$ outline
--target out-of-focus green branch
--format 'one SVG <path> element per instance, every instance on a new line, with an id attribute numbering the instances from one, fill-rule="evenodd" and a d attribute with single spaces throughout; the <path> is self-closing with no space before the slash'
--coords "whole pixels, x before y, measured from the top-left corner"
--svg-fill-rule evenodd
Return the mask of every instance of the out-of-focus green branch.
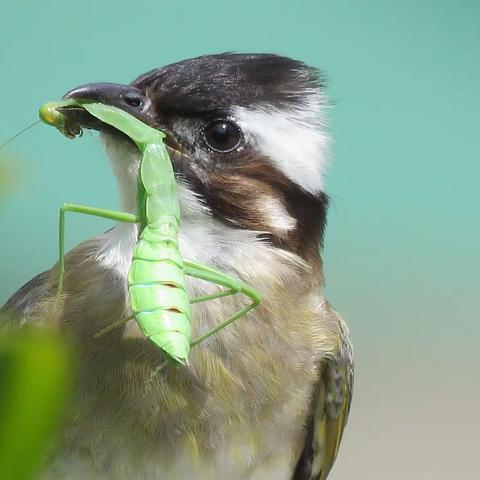
<path id="1" fill-rule="evenodd" d="M 69 350 L 58 336 L 50 332 L 43 332 L 36 329 L 12 329 L 7 327 L 18 322 L 5 312 L 0 318 L 0 325 L 5 326 L 0 333 L 0 478 L 11 480 L 27 480 L 35 477 L 41 469 L 43 462 L 47 459 L 50 449 L 54 448 L 55 438 L 64 417 L 70 397 L 71 379 L 71 360 Z"/>
<path id="2" fill-rule="evenodd" d="M 21 327 L 19 320 L 13 313 L 0 310 L 0 480 L 30 480 L 38 475 L 53 448 L 69 403 L 72 377 L 72 365 L 70 352 L 62 339 L 51 331 Z M 5 202 L 7 196 L 16 182 L 13 171 L 11 158 L 0 152 L 0 205 Z"/>
<path id="3" fill-rule="evenodd" d="M 0 202 L 4 202 L 7 195 L 13 188 L 17 180 L 16 176 L 14 174 L 13 166 L 12 166 L 14 162 L 11 155 L 8 154 L 4 151 L 0 151 Z"/>
<path id="4" fill-rule="evenodd" d="M 8 170 L 5 164 L 1 162 L 1 157 L 0 160 L 0 198 L 4 198 L 3 197 L 7 189 L 8 183 L 8 179 L 9 175 L 8 174 Z"/>

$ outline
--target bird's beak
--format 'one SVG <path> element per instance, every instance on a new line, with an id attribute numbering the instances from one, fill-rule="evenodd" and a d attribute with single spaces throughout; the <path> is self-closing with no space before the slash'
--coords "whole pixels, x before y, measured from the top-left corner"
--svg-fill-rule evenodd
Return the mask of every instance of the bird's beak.
<path id="1" fill-rule="evenodd" d="M 68 136 L 74 136 L 80 133 L 82 128 L 93 129 L 103 132 L 114 132 L 114 128 L 98 119 L 82 108 L 82 104 L 89 103 L 100 103 L 116 107 L 128 113 L 147 125 L 153 126 L 153 121 L 149 114 L 149 101 L 142 91 L 133 86 L 111 83 L 93 83 L 81 86 L 67 92 L 64 96 L 62 102 L 47 104 L 40 111 L 40 116 L 46 123 L 55 124 L 53 120 L 49 122 L 48 112 L 58 112 L 66 119 L 62 121 L 62 130 Z"/>
<path id="2" fill-rule="evenodd" d="M 116 134 L 128 139 L 128 136 L 109 124 L 105 123 L 87 111 L 82 105 L 90 103 L 99 103 L 116 107 L 131 115 L 143 123 L 156 129 L 161 129 L 166 135 L 164 142 L 171 151 L 179 154 L 184 157 L 188 157 L 188 154 L 183 146 L 177 141 L 172 133 L 158 125 L 152 116 L 151 102 L 142 91 L 134 86 L 103 82 L 83 85 L 67 92 L 61 102 L 47 102 L 40 109 L 39 115 L 44 122 L 57 128 L 67 137 L 72 138 L 81 134 L 83 128 L 92 129 L 102 132 Z"/>
<path id="3" fill-rule="evenodd" d="M 138 106 L 138 102 L 145 102 L 146 99 L 143 93 L 137 88 L 132 86 L 113 83 L 100 82 L 98 83 L 93 83 L 80 86 L 69 91 L 62 97 L 65 99 L 74 99 L 102 103 L 112 105 L 121 108 L 125 105 L 127 101 L 133 101 L 137 102 L 136 106 Z"/>

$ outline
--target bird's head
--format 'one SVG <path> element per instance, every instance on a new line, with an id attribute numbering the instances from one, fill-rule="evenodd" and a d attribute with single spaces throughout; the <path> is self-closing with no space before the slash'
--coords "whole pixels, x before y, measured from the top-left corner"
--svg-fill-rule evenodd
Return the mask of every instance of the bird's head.
<path id="1" fill-rule="evenodd" d="M 271 54 L 233 54 L 229 53 L 194 58 L 153 70 L 141 76 L 128 85 L 94 83 L 75 88 L 66 94 L 64 98 L 88 100 L 109 104 L 124 110 L 145 123 L 166 133 L 165 141 L 176 175 L 183 222 L 200 224 L 214 221 L 216 228 L 252 231 L 258 240 L 297 254 L 309 262 L 317 262 L 322 239 L 328 198 L 324 192 L 324 175 L 328 157 L 328 139 L 325 129 L 323 111 L 325 104 L 322 81 L 317 71 L 298 61 Z M 101 130 L 118 179 L 124 208 L 135 212 L 139 154 L 132 142 L 119 132 L 77 108 L 64 113 L 79 126 Z"/>

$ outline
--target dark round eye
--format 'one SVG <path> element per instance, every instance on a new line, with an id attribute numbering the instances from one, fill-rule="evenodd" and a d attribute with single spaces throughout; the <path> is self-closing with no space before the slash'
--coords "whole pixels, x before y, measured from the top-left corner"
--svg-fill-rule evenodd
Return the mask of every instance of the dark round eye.
<path id="1" fill-rule="evenodd" d="M 143 98 L 135 93 L 126 93 L 124 97 L 126 103 L 131 106 L 134 107 L 138 107 L 142 106 L 143 102 Z"/>
<path id="2" fill-rule="evenodd" d="M 206 126 L 203 132 L 204 139 L 208 147 L 215 151 L 225 153 L 230 152 L 236 148 L 241 142 L 242 136 L 240 128 L 234 123 L 228 120 L 214 120 Z"/>

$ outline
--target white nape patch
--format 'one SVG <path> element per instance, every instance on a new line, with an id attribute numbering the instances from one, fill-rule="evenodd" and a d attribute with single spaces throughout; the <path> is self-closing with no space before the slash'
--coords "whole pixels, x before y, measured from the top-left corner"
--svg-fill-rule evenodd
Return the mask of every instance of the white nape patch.
<path id="1" fill-rule="evenodd" d="M 267 224 L 274 229 L 287 232 L 293 230 L 297 224 L 296 220 L 289 214 L 280 200 L 267 196 L 262 196 L 259 202 L 259 209 L 264 213 Z"/>
<path id="2" fill-rule="evenodd" d="M 321 192 L 324 186 L 324 178 L 329 158 L 329 138 L 324 130 L 325 124 L 321 114 L 322 97 L 312 95 L 312 99 L 304 103 L 303 108 L 279 110 L 266 105 L 253 109 L 238 107 L 234 108 L 234 116 L 248 138 L 252 139 L 262 153 L 269 157 L 280 170 L 290 179 L 307 192 L 314 194 Z"/>

